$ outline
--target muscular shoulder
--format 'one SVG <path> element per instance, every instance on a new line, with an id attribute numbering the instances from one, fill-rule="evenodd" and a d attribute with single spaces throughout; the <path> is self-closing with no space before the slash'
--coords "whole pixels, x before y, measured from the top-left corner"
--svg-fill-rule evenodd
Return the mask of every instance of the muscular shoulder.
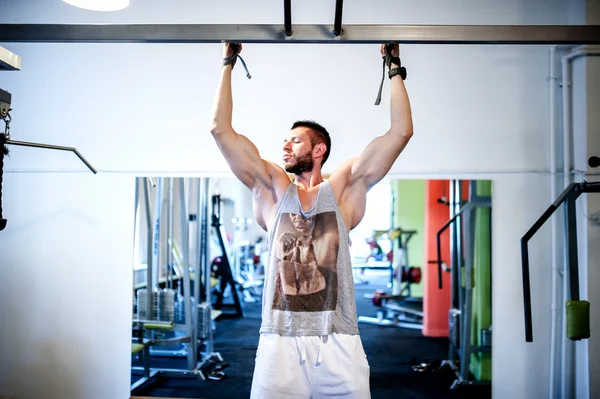
<path id="1" fill-rule="evenodd" d="M 291 181 L 289 177 L 282 167 L 274 162 L 270 161 L 265 161 L 268 171 L 270 175 L 273 186 L 273 190 L 275 193 L 278 200 L 280 199 L 283 194 L 287 189 Z"/>
<path id="2" fill-rule="evenodd" d="M 254 211 L 257 222 L 263 229 L 267 231 L 271 228 L 270 223 L 283 196 L 291 181 L 283 169 L 278 165 L 273 162 L 264 160 L 264 163 L 270 178 L 270 185 L 267 187 L 254 187 L 253 192 Z"/>
<path id="3" fill-rule="evenodd" d="M 349 230 L 353 229 L 362 219 L 364 215 L 367 189 L 362 180 L 353 175 L 353 169 L 357 158 L 351 158 L 340 165 L 330 177 L 330 182 L 346 225 Z"/>
<path id="4" fill-rule="evenodd" d="M 330 177 L 329 182 L 331 186 L 335 196 L 338 203 L 340 203 L 345 190 L 346 190 L 351 182 L 351 176 L 352 168 L 357 158 L 352 158 L 347 160 L 337 167 Z"/>

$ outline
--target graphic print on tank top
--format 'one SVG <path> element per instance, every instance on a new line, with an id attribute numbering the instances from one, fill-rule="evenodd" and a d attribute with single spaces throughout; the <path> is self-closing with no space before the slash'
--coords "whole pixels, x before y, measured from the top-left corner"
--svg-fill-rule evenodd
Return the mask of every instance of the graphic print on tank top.
<path id="1" fill-rule="evenodd" d="M 273 309 L 300 312 L 318 312 L 336 309 L 338 291 L 337 262 L 339 243 L 339 234 L 336 216 L 336 212 L 325 212 L 308 217 L 299 214 L 287 213 L 282 213 L 278 227 L 275 233 L 277 266 L 277 273 Z"/>

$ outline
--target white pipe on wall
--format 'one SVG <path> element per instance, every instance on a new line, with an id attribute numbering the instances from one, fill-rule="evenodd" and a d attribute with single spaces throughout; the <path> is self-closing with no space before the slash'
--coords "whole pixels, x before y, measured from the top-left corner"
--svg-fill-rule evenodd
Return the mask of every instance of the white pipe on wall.
<path id="1" fill-rule="evenodd" d="M 571 95 L 570 66 L 572 61 L 580 57 L 595 56 L 600 56 L 600 49 L 594 48 L 579 47 L 563 56 L 561 59 L 562 73 L 562 109 L 563 139 L 563 163 L 564 171 L 563 180 L 564 190 L 571 182 L 572 173 L 571 171 L 572 153 L 571 140 L 572 136 L 571 127 Z M 561 354 L 561 362 L 563 369 L 561 373 L 561 398 L 570 398 L 575 396 L 575 382 L 574 380 L 575 372 L 573 365 L 575 360 L 575 348 L 573 343 L 566 336 L 566 324 L 563 320 L 561 336 L 562 337 Z M 563 266 L 563 298 L 568 298 L 568 267 L 566 259 Z M 564 315 L 564 307 L 561 307 Z"/>
<path id="2" fill-rule="evenodd" d="M 557 295 L 559 274 L 557 246 L 558 227 L 557 216 L 552 216 L 551 221 L 551 325 L 549 377 L 549 397 L 554 399 L 555 395 L 556 363 L 556 339 L 558 323 L 558 313 L 559 309 Z M 551 202 L 554 202 L 558 195 L 556 177 L 557 173 L 556 150 L 556 115 L 555 110 L 557 78 L 556 75 L 556 62 L 555 58 L 556 46 L 550 47 L 549 64 L 549 106 L 550 160 L 550 164 L 551 178 L 550 182 L 551 192 Z"/>

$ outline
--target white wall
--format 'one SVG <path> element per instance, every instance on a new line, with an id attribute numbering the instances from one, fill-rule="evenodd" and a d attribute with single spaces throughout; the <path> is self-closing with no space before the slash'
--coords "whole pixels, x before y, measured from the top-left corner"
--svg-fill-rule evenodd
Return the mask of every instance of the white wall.
<path id="1" fill-rule="evenodd" d="M 0 236 L 0 293 L 0 396 L 14 398 L 126 398 L 128 393 L 130 357 L 133 220 L 133 179 L 106 175 L 9 173 L 4 175 L 3 194 L 3 216 L 9 223 Z"/>
<path id="2" fill-rule="evenodd" d="M 110 282 L 119 281 L 115 296 L 107 297 L 98 292 L 79 302 L 80 295 L 54 297 L 50 291 L 41 291 L 39 298 L 62 317 L 79 319 L 110 306 L 112 327 L 87 328 L 85 336 L 76 330 L 53 329 L 52 345 L 74 338 L 91 341 L 87 351 L 54 352 L 56 358 L 69 363 L 69 376 L 53 379 L 55 391 L 46 398 L 107 397 L 99 386 L 111 386 L 111 397 L 127 398 L 129 382 L 128 354 L 133 203 L 133 181 L 128 174 L 227 172 L 226 165 L 208 134 L 211 104 L 220 66 L 220 45 L 28 44 L 0 44 L 23 57 L 22 71 L 0 73 L 0 87 L 13 93 L 13 139 L 76 146 L 101 173 L 97 176 L 46 172 L 84 171 L 75 156 L 14 147 L 5 168 L 13 172 L 34 171 L 38 174 L 6 173 L 4 213 L 21 240 L 0 240 L 4 270 L 10 270 L 3 284 L 11 286 L 27 281 L 49 290 L 62 287 L 48 278 L 45 257 L 32 261 L 30 254 L 41 246 L 54 256 L 59 280 L 68 278 L 84 256 L 73 257 L 65 250 L 49 252 L 64 245 L 52 229 L 31 232 L 29 208 L 63 221 L 61 234 L 78 235 L 68 246 L 97 254 L 87 268 L 97 276 L 111 270 Z M 415 137 L 392 171 L 393 176 L 454 177 L 493 179 L 493 322 L 494 328 L 493 397 L 544 398 L 548 396 L 549 301 L 549 234 L 547 225 L 530 244 L 535 342 L 524 343 L 519 239 L 550 203 L 548 168 L 548 49 L 530 46 L 409 46 L 402 46 L 402 59 L 410 72 L 406 83 L 412 103 Z M 243 54 L 253 76 L 249 82 L 240 69 L 234 72 L 234 125 L 256 143 L 265 158 L 278 159 L 281 141 L 294 119 L 313 118 L 323 123 L 333 135 L 333 152 L 324 172 L 328 172 L 343 159 L 359 152 L 375 136 L 387 130 L 389 83 L 385 86 L 382 106 L 373 106 L 382 71 L 377 46 L 360 45 L 246 45 Z M 498 1 L 384 1 L 345 1 L 344 23 L 479 24 L 547 24 L 580 23 L 582 2 L 527 0 Z M 224 1 L 134 2 L 129 10 L 113 14 L 96 14 L 71 8 L 59 2 L 4 0 L 0 23 L 78 22 L 153 23 L 282 23 L 282 2 L 273 0 L 257 2 Z M 0 381 L 0 393 L 34 398 L 31 386 L 47 388 L 52 374 L 27 374 L 29 386 L 14 377 L 24 369 L 35 368 L 36 359 L 18 359 L 12 351 L 5 356 L 4 375 Z M 12 291 L 0 290 L 0 303 L 13 304 L 1 314 L 13 315 L 23 327 L 16 336 L 1 323 L 2 349 L 37 340 L 36 321 L 19 314 L 28 306 L 14 303 Z M 332 23 L 334 2 L 293 1 L 293 23 Z M 68 212 L 78 209 L 84 217 L 98 220 L 98 227 L 84 235 L 77 232 L 82 222 L 64 216 L 57 204 L 68 196 Z M 59 180 L 69 188 L 68 194 L 48 193 L 44 198 L 31 189 Z M 99 245 L 95 237 L 110 231 L 115 235 L 106 245 Z M 112 336 L 120 345 L 104 346 L 106 336 Z M 106 191 L 112 193 L 108 204 L 100 201 Z M 114 207 L 121 219 L 108 217 Z"/>

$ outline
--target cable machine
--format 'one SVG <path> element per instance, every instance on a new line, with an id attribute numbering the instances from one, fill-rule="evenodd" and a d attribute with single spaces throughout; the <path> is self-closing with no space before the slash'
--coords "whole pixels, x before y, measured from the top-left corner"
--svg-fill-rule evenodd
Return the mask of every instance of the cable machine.
<path id="1" fill-rule="evenodd" d="M 136 214 L 144 214 L 146 225 L 146 257 L 145 282 L 133 287 L 138 311 L 134 313 L 132 335 L 132 354 L 139 354 L 141 366 L 132 366 L 132 373 L 141 372 L 143 376 L 130 385 L 132 391 L 149 383 L 157 375 L 218 380 L 223 378 L 222 369 L 226 367 L 220 354 L 214 351 L 213 332 L 213 321 L 223 313 L 212 308 L 211 266 L 209 262 L 208 215 L 209 179 L 191 179 L 186 183 L 186 179 L 159 178 L 152 181 L 148 178 L 139 178 L 136 184 Z M 152 367 L 151 361 L 152 357 L 182 357 L 186 359 L 186 368 Z M 190 228 L 195 221 L 196 245 L 195 256 L 190 257 Z M 174 222 L 179 224 L 180 250 L 173 232 Z M 153 186 L 155 193 L 154 209 L 151 213 L 150 191 Z M 193 200 L 197 201 L 197 214 L 190 214 L 189 209 Z M 140 207 L 139 196 L 140 186 L 143 191 L 143 212 L 137 212 Z M 173 209 L 178 204 L 177 219 Z M 189 198 L 186 202 L 186 185 L 188 189 Z M 161 263 L 165 272 L 160 276 Z M 162 216 L 166 214 L 166 224 Z M 166 202 L 167 209 L 162 208 Z"/>

